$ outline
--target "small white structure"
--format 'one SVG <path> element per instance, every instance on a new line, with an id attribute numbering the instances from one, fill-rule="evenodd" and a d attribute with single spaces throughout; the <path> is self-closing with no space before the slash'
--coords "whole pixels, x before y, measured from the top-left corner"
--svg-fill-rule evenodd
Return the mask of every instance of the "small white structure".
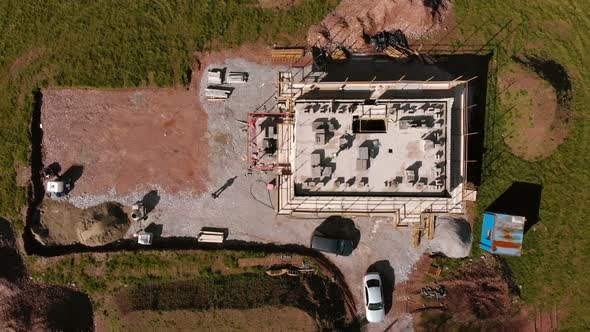
<path id="1" fill-rule="evenodd" d="M 247 82 L 248 78 L 248 73 L 244 72 L 229 72 L 227 79 L 227 83 L 230 84 L 242 84 Z"/>
<path id="2" fill-rule="evenodd" d="M 221 69 L 219 69 L 215 68 L 217 69 L 212 69 L 208 71 L 208 77 L 207 75 L 208 83 L 211 84 L 223 84 L 224 82 L 224 71 Z"/>
<path id="3" fill-rule="evenodd" d="M 146 232 L 142 230 L 137 233 L 134 234 L 134 237 L 136 237 L 138 242 L 138 244 L 145 245 L 151 245 L 152 243 L 153 238 L 153 234 L 149 232 Z"/>
<path id="4" fill-rule="evenodd" d="M 201 231 L 197 239 L 198 242 L 211 243 L 223 243 L 224 239 L 224 233 L 222 232 L 210 231 Z"/>
<path id="5" fill-rule="evenodd" d="M 48 193 L 55 194 L 59 194 L 63 193 L 65 189 L 65 185 L 63 181 L 47 181 L 46 184 L 46 192 Z"/>

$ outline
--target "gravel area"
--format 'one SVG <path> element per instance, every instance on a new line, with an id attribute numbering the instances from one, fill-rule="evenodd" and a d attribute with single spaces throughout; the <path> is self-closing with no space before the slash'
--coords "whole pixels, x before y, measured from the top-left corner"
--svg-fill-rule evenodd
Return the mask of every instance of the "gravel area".
<path id="1" fill-rule="evenodd" d="M 234 85 L 235 89 L 228 101 L 208 102 L 204 97 L 204 89 L 207 85 L 205 74 L 201 78 L 200 101 L 208 116 L 208 131 L 206 137 L 208 141 L 209 178 L 206 193 L 196 194 L 189 192 L 168 193 L 156 185 L 151 188 L 157 191 L 156 205 L 143 223 L 144 227 L 152 223 L 162 226 L 162 236 L 182 236 L 195 237 L 203 227 L 219 227 L 229 229 L 229 239 L 250 241 L 308 245 L 313 232 L 326 219 L 277 216 L 273 208 L 275 193 L 268 194 L 266 183 L 275 177 L 270 173 L 257 172 L 247 175 L 245 125 L 235 120 L 246 120 L 247 113 L 257 108 L 274 94 L 277 74 L 281 67 L 254 63 L 239 59 L 227 59 L 223 64 L 211 64 L 207 69 L 214 67 L 226 67 L 232 71 L 244 71 L 249 73 L 249 81 L 242 85 Z M 364 317 L 364 306 L 362 278 L 369 267 L 377 262 L 388 267 L 391 272 L 389 278 L 392 284 L 405 281 L 414 265 L 427 249 L 429 241 L 424 241 L 419 248 L 412 248 L 411 231 L 395 229 L 385 218 L 369 217 L 353 218 L 355 227 L 360 231 L 360 242 L 350 257 L 328 256 L 341 269 L 355 297 L 359 317 Z M 113 190 L 102 195 L 69 197 L 70 202 L 83 208 L 107 200 L 114 200 L 129 206 L 148 192 L 137 192 L 118 197 Z M 390 326 L 394 330 L 406 330 L 412 327 L 411 316 L 398 316 L 390 309 L 385 323 L 364 325 L 363 329 L 369 331 L 381 331 Z M 215 199 L 210 195 L 229 181 L 232 183 Z M 126 236 L 131 236 L 141 225 L 134 224 Z"/>

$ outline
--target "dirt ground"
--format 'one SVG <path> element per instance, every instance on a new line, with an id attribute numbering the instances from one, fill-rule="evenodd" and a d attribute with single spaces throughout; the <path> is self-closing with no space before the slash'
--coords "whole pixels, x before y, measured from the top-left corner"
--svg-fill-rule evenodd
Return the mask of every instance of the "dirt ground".
<path id="1" fill-rule="evenodd" d="M 21 187 L 25 187 L 28 186 L 31 180 L 31 167 L 29 166 L 19 165 L 15 165 L 16 177 L 16 184 Z"/>
<path id="2" fill-rule="evenodd" d="M 52 200 L 45 200 L 41 209 L 41 223 L 40 227 L 33 227 L 33 231 L 37 239 L 42 243 L 49 245 L 65 245 L 79 243 L 89 246 L 100 246 L 123 238 L 131 224 L 127 214 L 131 210 L 115 202 L 106 202 L 87 209 L 80 209 L 67 202 L 56 201 Z"/>
<path id="3" fill-rule="evenodd" d="M 543 159 L 552 154 L 564 141 L 567 136 L 568 131 L 561 114 L 554 88 L 535 73 L 519 65 L 512 65 L 500 77 L 498 86 L 500 99 L 503 105 L 507 108 L 506 113 L 507 121 L 511 121 L 510 132 L 506 134 L 505 141 L 513 153 L 523 159 L 531 161 Z"/>
<path id="4" fill-rule="evenodd" d="M 205 331 L 317 331 L 318 327 L 313 319 L 302 310 L 292 307 L 264 307 L 245 310 L 227 309 L 219 309 L 207 311 L 194 311 L 182 310 L 157 312 L 149 311 L 138 311 L 130 313 L 122 317 L 120 324 L 124 331 L 141 331 L 152 330 L 165 331 L 169 330 L 186 331 L 194 330 L 198 325 L 198 330 Z"/>
<path id="5" fill-rule="evenodd" d="M 39 284 L 31 281 L 26 267 L 17 248 L 15 235 L 8 221 L 0 218 L 0 331 L 40 331 L 91 330 L 93 326 L 93 317 L 92 306 L 87 295 L 73 290 L 67 287 Z"/>
<path id="6" fill-rule="evenodd" d="M 194 94 L 181 88 L 153 89 L 152 88 L 119 90 L 79 89 L 44 89 L 40 119 L 43 127 L 43 161 L 45 165 L 58 162 L 64 172 L 77 164 L 83 167 L 81 177 L 76 180 L 70 196 L 96 195 L 111 192 L 121 195 L 136 193 L 140 195 L 156 187 L 171 192 L 187 191 L 197 193 L 205 191 L 208 174 L 207 161 L 207 115 L 199 107 L 198 101 Z"/>
<path id="7" fill-rule="evenodd" d="M 339 46 L 343 46 L 350 50 L 362 53 L 372 48 L 364 42 L 364 34 L 373 35 L 381 31 L 387 31 L 399 29 L 410 39 L 417 39 L 426 35 L 433 35 L 440 30 L 447 15 L 451 10 L 451 2 L 446 0 L 438 1 L 419 1 L 405 0 L 401 1 L 379 0 L 345 0 L 329 15 L 320 23 L 310 28 L 307 38 L 308 45 L 322 47 L 331 50 Z"/>
<path id="8" fill-rule="evenodd" d="M 396 286 L 394 308 L 399 314 L 406 313 L 412 314 L 415 327 L 417 331 L 454 330 L 461 328 L 469 328 L 475 330 L 536 331 L 556 331 L 561 314 L 556 311 L 541 312 L 531 307 L 525 307 L 518 297 L 517 286 L 509 283 L 502 274 L 502 268 L 497 260 L 493 256 L 487 255 L 473 260 L 446 277 L 435 278 L 426 273 L 434 260 L 425 254 L 416 265 L 408 281 Z M 420 295 L 420 288 L 427 286 L 435 287 L 442 284 L 448 291 L 448 296 L 440 300 L 426 298 Z"/>

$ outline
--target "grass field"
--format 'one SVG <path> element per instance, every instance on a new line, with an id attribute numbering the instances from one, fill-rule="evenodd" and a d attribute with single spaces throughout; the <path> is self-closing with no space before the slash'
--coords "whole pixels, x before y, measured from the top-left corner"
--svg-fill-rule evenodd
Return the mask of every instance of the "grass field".
<path id="1" fill-rule="evenodd" d="M 47 259 L 39 259 L 31 258 L 28 264 L 34 278 L 48 283 L 66 285 L 74 283 L 83 291 L 94 296 L 99 293 L 110 294 L 115 294 L 123 288 L 131 286 L 142 286 L 154 282 L 164 283 L 168 282 L 192 280 L 196 278 L 207 278 L 219 276 L 223 274 L 253 272 L 257 273 L 263 270 L 256 267 L 238 269 L 237 262 L 239 258 L 264 256 L 263 253 L 243 251 L 203 251 L 181 252 L 162 251 L 146 252 L 126 252 L 111 254 L 85 254 L 71 255 Z"/>
<path id="2" fill-rule="evenodd" d="M 460 26 L 463 37 L 473 35 L 467 43 L 485 42 L 511 20 L 510 27 L 496 38 L 495 64 L 501 67 L 513 64 L 512 56 L 516 54 L 533 55 L 556 62 L 565 68 L 572 83 L 573 98 L 569 123 L 569 137 L 549 158 L 536 162 L 526 162 L 511 154 L 503 141 L 502 135 L 506 135 L 510 125 L 502 115 L 508 108 L 496 102 L 493 83 L 496 78 L 492 73 L 489 93 L 486 138 L 487 153 L 484 157 L 484 177 L 478 193 L 478 210 L 479 214 L 509 187 L 515 181 L 542 184 L 541 204 L 539 222 L 525 235 L 523 256 L 506 259 L 512 269 L 525 301 L 546 308 L 556 305 L 566 316 L 559 326 L 564 330 L 587 330 L 590 326 L 590 304 L 587 294 L 590 287 L 590 240 L 584 233 L 589 224 L 590 180 L 590 113 L 587 106 L 590 102 L 590 72 L 586 69 L 590 59 L 586 52 L 590 47 L 590 38 L 587 33 L 590 28 L 590 18 L 586 15 L 590 8 L 590 2 L 551 0 L 527 1 L 481 1 L 459 0 L 454 2 L 457 22 L 462 22 Z M 475 238 L 479 240 L 480 224 L 476 222 Z M 479 256 L 482 252 L 475 248 L 472 255 Z"/>
<path id="3" fill-rule="evenodd" d="M 326 327 L 346 323 L 349 316 L 346 310 L 342 289 L 322 273 L 308 274 L 297 277 L 271 277 L 264 274 L 268 267 L 238 267 L 238 259 L 266 257 L 264 252 L 215 250 L 211 251 L 194 250 L 178 252 L 164 251 L 140 252 L 123 252 L 103 254 L 75 254 L 52 258 L 28 257 L 28 266 L 34 281 L 73 287 L 88 294 L 92 300 L 95 320 L 101 326 L 113 331 L 138 330 L 144 323 L 166 329 L 174 329 L 187 324 L 173 319 L 185 319 L 194 323 L 214 324 L 210 321 L 224 311 L 232 317 L 220 326 L 228 327 L 233 324 L 248 324 L 248 320 L 255 325 L 273 321 L 272 316 L 263 313 L 278 310 L 284 306 L 292 306 L 304 311 L 292 312 L 291 316 L 304 318 L 303 326 L 313 325 L 317 322 Z M 263 316 L 248 318 L 246 315 L 250 309 L 257 309 Z M 313 260 L 308 260 L 312 267 L 317 266 Z M 239 310 L 247 310 L 240 314 Z"/>

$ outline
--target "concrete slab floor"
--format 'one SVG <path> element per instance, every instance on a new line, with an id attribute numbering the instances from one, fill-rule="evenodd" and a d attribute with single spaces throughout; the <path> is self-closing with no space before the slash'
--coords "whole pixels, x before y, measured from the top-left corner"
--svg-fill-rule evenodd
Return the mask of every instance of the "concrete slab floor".
<path id="1" fill-rule="evenodd" d="M 412 128 L 402 129 L 398 120 L 397 109 L 389 106 L 390 114 L 374 117 L 382 120 L 387 128 L 383 133 L 353 133 L 353 116 L 360 116 L 368 111 L 361 111 L 362 105 L 350 112 L 329 112 L 317 113 L 304 110 L 309 106 L 320 105 L 320 103 L 296 103 L 296 135 L 295 182 L 301 196 L 316 191 L 333 193 L 346 192 L 347 194 L 366 191 L 388 194 L 399 192 L 407 193 L 422 192 L 441 193 L 444 189 L 442 179 L 439 189 L 431 188 L 436 180 L 444 173 L 445 166 L 446 139 L 437 146 L 433 143 L 431 149 L 424 148 L 426 142 L 432 143 L 432 138 L 424 139 L 442 131 L 444 127 Z M 317 123 L 329 125 L 333 128 L 327 131 L 323 127 L 319 130 L 329 133 L 328 139 L 317 142 L 315 126 Z M 422 107 L 422 105 L 445 104 L 433 102 L 417 102 L 405 104 Z M 408 182 L 405 171 L 411 168 L 415 173 L 415 178 Z M 359 167 L 355 162 L 368 159 L 368 167 Z M 350 145 L 343 148 L 341 143 L 343 139 Z M 310 158 L 320 156 L 320 162 L 315 162 Z M 321 167 L 322 175 L 312 174 Z M 315 186 L 304 185 L 315 180 Z M 394 186 L 390 185 L 395 179 L 399 183 Z M 361 184 L 363 178 L 369 182 L 365 185 Z M 353 182 L 357 185 L 347 186 L 347 182 Z M 329 174 L 323 174 L 326 169 L 330 170 Z M 444 102 L 452 103 L 452 99 L 448 99 Z M 320 182 L 321 179 L 327 179 L 326 183 Z M 403 110 L 398 111 L 405 115 Z"/>

